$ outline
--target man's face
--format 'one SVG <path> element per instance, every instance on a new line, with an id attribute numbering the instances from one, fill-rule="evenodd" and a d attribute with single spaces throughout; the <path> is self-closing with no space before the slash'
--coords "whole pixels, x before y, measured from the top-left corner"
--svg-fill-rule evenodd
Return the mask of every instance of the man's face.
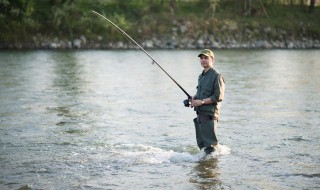
<path id="1" fill-rule="evenodd" d="M 212 66 L 213 62 L 213 58 L 209 57 L 211 56 L 202 55 L 200 56 L 200 60 L 201 66 L 204 66 L 202 67 L 207 68 L 211 66 Z"/>

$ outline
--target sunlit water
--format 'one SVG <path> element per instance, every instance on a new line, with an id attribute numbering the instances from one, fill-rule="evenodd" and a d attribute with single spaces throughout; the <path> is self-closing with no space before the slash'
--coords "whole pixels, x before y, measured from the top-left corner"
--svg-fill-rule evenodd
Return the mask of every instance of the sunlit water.
<path id="1" fill-rule="evenodd" d="M 26 185 L 32 189 L 315 189 L 320 188 L 320 73 L 320 50 L 285 50 L 245 51 L 217 50 L 216 55 L 216 68 L 224 75 L 226 83 L 226 96 L 224 101 L 218 126 L 218 135 L 221 145 L 213 155 L 206 156 L 197 149 L 192 119 L 196 116 L 193 110 L 183 106 L 182 101 L 187 96 L 141 51 L 0 51 L 0 189 L 17 189 Z M 199 51 L 150 51 L 150 53 L 189 94 L 194 94 L 198 75 L 202 70 L 197 57 Z"/>

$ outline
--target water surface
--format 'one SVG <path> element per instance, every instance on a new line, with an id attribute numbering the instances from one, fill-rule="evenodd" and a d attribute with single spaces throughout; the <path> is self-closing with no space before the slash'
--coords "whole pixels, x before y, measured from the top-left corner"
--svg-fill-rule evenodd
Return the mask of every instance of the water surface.
<path id="1" fill-rule="evenodd" d="M 0 51 L 0 189 L 15 189 L 27 185 L 32 189 L 126 189 L 130 188 L 145 189 L 313 189 L 320 188 L 320 136 L 320 101 L 319 97 L 320 83 L 320 50 L 266 50 L 262 51 L 242 50 L 216 50 L 215 66 L 223 75 L 226 82 L 226 94 L 218 127 L 218 135 L 221 145 L 218 151 L 207 157 L 197 149 L 192 119 L 196 116 L 192 109 L 183 107 L 182 100 L 187 97 L 182 92 L 142 51 Z M 198 51 L 184 51 L 150 51 L 150 53 L 189 94 L 194 94 L 198 75 L 202 70 L 197 57 Z"/>

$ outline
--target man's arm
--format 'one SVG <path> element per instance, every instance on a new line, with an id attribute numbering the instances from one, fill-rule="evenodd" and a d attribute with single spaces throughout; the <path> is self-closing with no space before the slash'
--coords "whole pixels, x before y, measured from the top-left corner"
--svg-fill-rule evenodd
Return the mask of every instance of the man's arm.
<path id="1" fill-rule="evenodd" d="M 213 95 L 209 97 L 211 101 L 209 102 L 212 103 L 216 103 L 220 102 L 224 99 L 225 85 L 223 77 L 219 74 L 215 83 L 214 84 L 214 93 Z"/>

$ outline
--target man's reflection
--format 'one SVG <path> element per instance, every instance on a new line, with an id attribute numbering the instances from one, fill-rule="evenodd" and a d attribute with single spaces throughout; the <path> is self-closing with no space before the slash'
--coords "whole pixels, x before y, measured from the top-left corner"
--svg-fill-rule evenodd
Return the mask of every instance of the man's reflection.
<path id="1" fill-rule="evenodd" d="M 218 177 L 219 176 L 219 172 L 217 166 L 218 161 L 217 158 L 207 158 L 199 161 L 192 171 L 190 182 L 195 184 L 196 189 L 218 189 L 221 184 L 221 182 Z"/>

